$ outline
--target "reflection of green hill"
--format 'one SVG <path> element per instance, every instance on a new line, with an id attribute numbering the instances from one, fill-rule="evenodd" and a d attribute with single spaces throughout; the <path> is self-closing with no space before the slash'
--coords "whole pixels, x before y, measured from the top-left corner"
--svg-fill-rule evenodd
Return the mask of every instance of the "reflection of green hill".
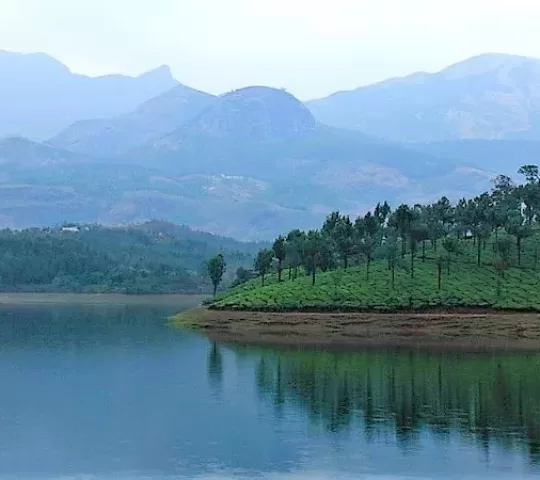
<path id="1" fill-rule="evenodd" d="M 493 356 L 426 353 L 388 351 L 384 352 L 338 353 L 292 350 L 277 350 L 237 347 L 237 354 L 258 356 L 257 383 L 260 394 L 274 403 L 300 407 L 307 412 L 311 421 L 322 424 L 331 431 L 347 430 L 355 423 L 363 426 L 367 438 L 380 433 L 395 433 L 399 442 L 412 443 L 420 433 L 427 432 L 443 437 L 456 434 L 474 441 L 484 449 L 495 443 L 508 449 L 527 448 L 531 458 L 540 459 L 540 359 L 540 355 Z"/>

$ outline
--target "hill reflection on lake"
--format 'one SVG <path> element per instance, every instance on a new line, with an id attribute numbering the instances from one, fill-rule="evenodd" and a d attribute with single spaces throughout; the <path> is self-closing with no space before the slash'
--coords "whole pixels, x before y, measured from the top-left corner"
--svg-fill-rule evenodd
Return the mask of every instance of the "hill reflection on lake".
<path id="1" fill-rule="evenodd" d="M 406 352 L 394 350 L 366 351 L 359 353 L 341 353 L 319 350 L 271 349 L 235 346 L 234 351 L 240 357 L 256 358 L 256 383 L 260 397 L 272 403 L 277 413 L 287 408 L 297 408 L 303 411 L 312 424 L 321 425 L 329 433 L 361 431 L 367 442 L 395 441 L 404 449 L 419 449 L 428 438 L 442 446 L 454 438 L 465 444 L 474 444 L 488 459 L 495 445 L 510 451 L 517 449 L 525 452 L 533 466 L 540 463 L 540 354 L 482 354 Z"/>

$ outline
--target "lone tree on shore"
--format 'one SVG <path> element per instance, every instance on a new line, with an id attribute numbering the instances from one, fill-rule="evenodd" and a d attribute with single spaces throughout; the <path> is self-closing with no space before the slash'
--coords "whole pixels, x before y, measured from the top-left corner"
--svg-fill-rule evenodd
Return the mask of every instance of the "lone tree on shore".
<path id="1" fill-rule="evenodd" d="M 211 280 L 213 287 L 213 294 L 215 298 L 218 286 L 222 282 L 223 276 L 226 270 L 226 263 L 223 255 L 220 253 L 209 260 L 206 265 L 206 269 L 209 276 Z"/>

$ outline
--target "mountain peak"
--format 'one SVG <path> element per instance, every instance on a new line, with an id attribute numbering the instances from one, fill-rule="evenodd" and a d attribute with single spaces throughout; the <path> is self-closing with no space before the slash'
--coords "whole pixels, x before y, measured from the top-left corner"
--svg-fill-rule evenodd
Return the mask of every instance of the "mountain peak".
<path id="1" fill-rule="evenodd" d="M 509 54 L 485 53 L 467 59 L 434 73 L 419 73 L 359 88 L 353 91 L 337 93 L 327 98 L 308 102 L 309 107 L 319 121 L 334 126 L 356 129 L 368 134 L 397 141 L 409 142 L 459 139 L 538 139 L 540 132 L 540 59 Z"/>
<path id="2" fill-rule="evenodd" d="M 140 75 L 139 78 L 158 80 L 175 81 L 170 66 L 166 65 L 162 65 L 158 67 L 148 71 Z"/>
<path id="3" fill-rule="evenodd" d="M 20 134 L 34 138 L 46 138 L 58 133 L 76 121 L 117 116 L 131 112 L 142 103 L 175 87 L 178 83 L 172 76 L 169 66 L 162 66 L 139 76 L 130 76 L 117 74 L 93 77 L 87 75 L 72 73 L 68 67 L 46 53 L 32 53 L 26 54 L 0 50 L 0 70 L 2 77 L 0 88 L 0 136 Z"/>
<path id="4" fill-rule="evenodd" d="M 0 68 L 5 76 L 14 70 L 23 72 L 27 74 L 45 75 L 58 74 L 70 74 L 70 69 L 58 60 L 51 56 L 42 52 L 30 53 L 22 53 L 3 50 L 0 50 Z"/>
<path id="5" fill-rule="evenodd" d="M 471 76 L 488 74 L 499 70 L 502 68 L 509 68 L 521 66 L 528 66 L 540 67 L 540 60 L 536 58 L 516 55 L 496 53 L 486 53 L 477 55 L 449 66 L 438 73 L 448 79 L 456 79 Z"/>
<path id="6" fill-rule="evenodd" d="M 217 135 L 239 137 L 257 141 L 277 140 L 305 134 L 314 130 L 317 122 L 307 107 L 292 95 L 284 90 L 261 86 L 250 86 L 222 94 L 214 104 L 203 112 L 191 123 L 190 127 Z"/>

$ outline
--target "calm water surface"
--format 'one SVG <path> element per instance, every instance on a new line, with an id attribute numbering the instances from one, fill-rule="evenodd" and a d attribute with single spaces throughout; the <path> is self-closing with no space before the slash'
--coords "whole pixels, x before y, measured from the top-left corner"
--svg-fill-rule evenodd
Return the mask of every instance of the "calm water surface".
<path id="1" fill-rule="evenodd" d="M 345 353 L 216 345 L 201 336 L 169 328 L 166 317 L 179 308 L 171 305 L 75 306 L 0 306 L 0 479 L 217 479 L 236 478 L 295 479 L 540 478 L 540 355 L 462 355 L 387 350 Z"/>

